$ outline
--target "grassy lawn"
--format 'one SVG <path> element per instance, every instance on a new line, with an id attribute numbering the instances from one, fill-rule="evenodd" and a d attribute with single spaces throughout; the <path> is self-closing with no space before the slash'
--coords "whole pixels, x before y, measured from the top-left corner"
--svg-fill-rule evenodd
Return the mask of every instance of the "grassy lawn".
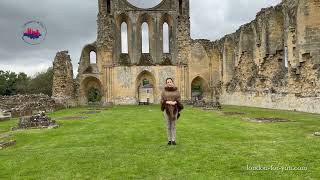
<path id="1" fill-rule="evenodd" d="M 159 106 L 115 106 L 96 114 L 79 114 L 79 112 L 88 111 L 86 107 L 76 108 L 63 110 L 49 114 L 53 118 L 68 116 L 88 116 L 87 120 L 61 120 L 57 122 L 61 125 L 58 129 L 24 130 L 10 132 L 9 128 L 17 124 L 17 119 L 0 123 L 0 134 L 8 133 L 18 141 L 16 145 L 0 151 L 0 179 L 272 179 L 320 179 L 320 138 L 312 135 L 316 131 L 320 131 L 320 115 L 295 112 L 243 107 L 225 106 L 222 112 L 243 112 L 243 115 L 226 116 L 220 112 L 205 111 L 188 107 L 184 110 L 177 124 L 177 146 L 167 146 L 166 129 L 162 114 Z M 291 120 L 291 122 L 271 123 L 259 123 L 249 122 L 242 119 L 254 117 L 277 117 Z M 268 167 L 308 167 L 305 171 L 274 170 L 258 171 L 247 170 L 248 167 L 259 166 Z"/>

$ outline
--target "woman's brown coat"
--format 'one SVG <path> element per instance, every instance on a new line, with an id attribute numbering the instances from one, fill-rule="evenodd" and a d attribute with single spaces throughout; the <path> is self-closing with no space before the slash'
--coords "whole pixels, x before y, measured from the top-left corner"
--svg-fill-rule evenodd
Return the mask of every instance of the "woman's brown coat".
<path id="1" fill-rule="evenodd" d="M 183 108 L 183 106 L 181 102 L 181 96 L 176 86 L 166 85 L 161 95 L 161 110 L 163 111 L 165 110 L 170 120 L 173 121 L 177 120 L 176 118 L 176 114 L 180 112 Z M 165 102 L 167 101 L 175 101 L 178 103 L 175 105 L 170 105 Z"/>

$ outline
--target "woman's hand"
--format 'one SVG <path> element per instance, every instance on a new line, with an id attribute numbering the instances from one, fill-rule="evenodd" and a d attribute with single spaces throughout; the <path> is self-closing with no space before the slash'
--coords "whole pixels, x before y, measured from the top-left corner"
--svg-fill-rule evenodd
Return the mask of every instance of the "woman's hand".
<path id="1" fill-rule="evenodd" d="M 178 103 L 175 101 L 166 101 L 166 104 L 172 105 L 176 105 Z"/>

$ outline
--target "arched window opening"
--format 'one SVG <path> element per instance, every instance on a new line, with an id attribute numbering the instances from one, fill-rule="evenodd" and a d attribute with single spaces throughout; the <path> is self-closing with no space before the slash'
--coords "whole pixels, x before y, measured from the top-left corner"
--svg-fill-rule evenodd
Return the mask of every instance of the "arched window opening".
<path id="1" fill-rule="evenodd" d="M 97 63 L 96 52 L 92 51 L 90 53 L 90 64 L 96 64 Z"/>
<path id="2" fill-rule="evenodd" d="M 169 25 L 166 23 L 164 23 L 163 26 L 163 52 L 166 53 L 170 53 L 170 40 L 169 35 L 170 37 L 169 30 Z"/>
<path id="3" fill-rule="evenodd" d="M 183 10 L 182 5 L 182 0 L 179 0 L 179 12 L 181 16 Z"/>
<path id="4" fill-rule="evenodd" d="M 285 56 L 284 60 L 285 60 L 284 64 L 287 69 L 288 65 L 288 47 L 285 47 Z"/>
<path id="5" fill-rule="evenodd" d="M 202 100 L 206 94 L 207 93 L 205 80 L 204 79 L 200 77 L 196 77 L 192 82 L 191 85 L 191 90 L 192 100 L 195 101 Z"/>
<path id="6" fill-rule="evenodd" d="M 142 53 L 149 53 L 149 28 L 147 23 L 145 21 L 142 25 L 142 29 L 141 27 L 142 31 Z"/>
<path id="7" fill-rule="evenodd" d="M 121 25 L 121 52 L 124 53 L 128 53 L 128 28 L 127 23 L 123 22 Z"/>
<path id="8" fill-rule="evenodd" d="M 107 0 L 107 13 L 110 14 L 111 12 L 111 2 L 110 1 L 112 0 Z"/>

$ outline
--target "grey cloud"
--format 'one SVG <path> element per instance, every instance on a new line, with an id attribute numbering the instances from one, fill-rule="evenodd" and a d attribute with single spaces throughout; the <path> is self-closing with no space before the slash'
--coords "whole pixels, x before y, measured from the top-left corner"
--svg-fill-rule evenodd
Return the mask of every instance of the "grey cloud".
<path id="1" fill-rule="evenodd" d="M 159 4 L 162 0 L 145 0 L 147 1 L 141 0 L 128 0 L 129 3 L 137 7 L 144 8 L 150 8 L 155 6 Z"/>
<path id="2" fill-rule="evenodd" d="M 255 18 L 257 12 L 264 8 L 275 5 L 281 2 L 281 0 L 261 0 L 257 1 L 247 0 L 227 0 L 223 1 L 215 0 L 205 0 L 199 5 L 199 1 L 191 0 L 191 34 L 192 38 L 204 38 L 212 40 L 218 39 L 222 37 L 227 34 L 234 32 L 242 25 L 249 22 Z"/>

